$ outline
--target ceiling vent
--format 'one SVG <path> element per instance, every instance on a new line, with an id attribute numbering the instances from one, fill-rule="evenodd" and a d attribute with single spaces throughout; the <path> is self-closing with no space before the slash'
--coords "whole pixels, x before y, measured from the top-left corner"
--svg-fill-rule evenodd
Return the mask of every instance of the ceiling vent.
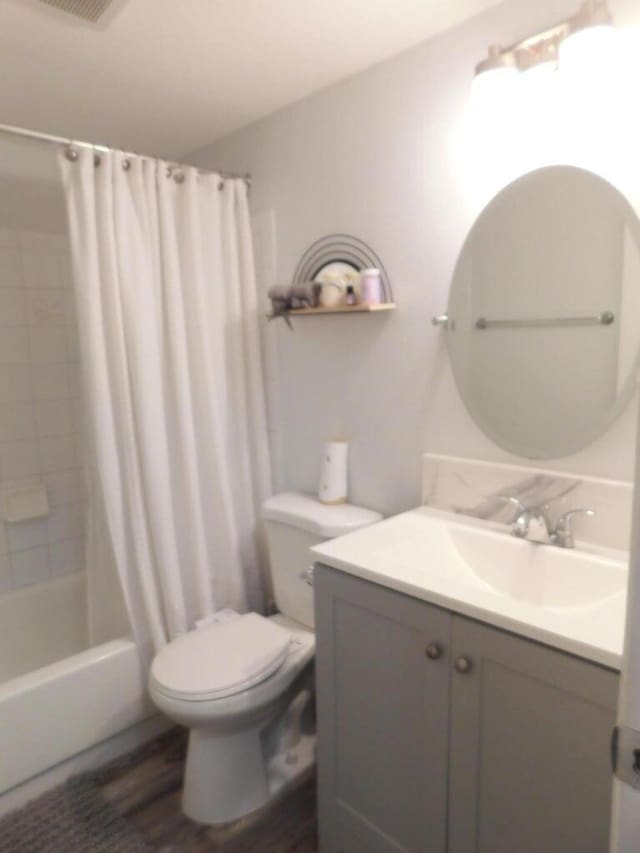
<path id="1" fill-rule="evenodd" d="M 113 0 L 40 0 L 48 5 L 59 9 L 82 19 L 96 23 L 111 4 Z"/>

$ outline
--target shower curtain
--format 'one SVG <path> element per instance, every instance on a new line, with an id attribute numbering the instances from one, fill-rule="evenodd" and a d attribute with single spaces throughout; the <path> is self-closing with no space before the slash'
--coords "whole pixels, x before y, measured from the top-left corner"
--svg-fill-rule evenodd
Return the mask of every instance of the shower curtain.
<path id="1" fill-rule="evenodd" d="M 190 168 L 177 169 L 164 162 L 111 151 L 96 157 L 91 149 L 73 148 L 72 160 L 62 151 L 60 159 L 67 202 L 89 435 L 88 476 L 99 493 L 134 635 L 145 658 L 222 607 L 259 607 L 261 586 L 257 529 L 258 509 L 271 487 L 256 291 L 245 181 L 225 179 Z"/>

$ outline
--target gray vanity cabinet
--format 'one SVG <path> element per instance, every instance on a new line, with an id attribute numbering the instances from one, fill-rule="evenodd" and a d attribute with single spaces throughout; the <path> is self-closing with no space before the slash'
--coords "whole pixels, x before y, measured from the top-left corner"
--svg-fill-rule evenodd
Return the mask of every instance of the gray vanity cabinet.
<path id="1" fill-rule="evenodd" d="M 326 567 L 318 566 L 315 575 L 318 701 L 320 853 L 590 853 L 607 853 L 611 778 L 608 743 L 615 716 L 618 676 L 609 670 Z"/>
<path id="2" fill-rule="evenodd" d="M 450 647 L 452 620 L 449 612 L 324 567 L 317 567 L 314 584 L 316 608 L 319 757 L 319 805 L 321 853 L 396 853 L 400 851 L 446 852 L 446 837 L 449 683 L 448 661 L 438 651 Z M 424 656 L 428 646 L 434 659 Z"/>
<path id="3" fill-rule="evenodd" d="M 452 645 L 450 795 L 449 851 L 458 853 L 607 853 L 612 781 L 609 744 L 616 713 L 618 674 L 577 658 L 465 618 L 455 617 Z M 463 659 L 472 669 L 461 674 L 455 667 Z"/>

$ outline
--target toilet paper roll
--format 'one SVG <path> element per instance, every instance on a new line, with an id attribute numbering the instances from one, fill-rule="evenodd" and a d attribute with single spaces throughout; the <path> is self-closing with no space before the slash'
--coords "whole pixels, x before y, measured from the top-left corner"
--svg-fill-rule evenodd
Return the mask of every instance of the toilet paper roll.
<path id="1" fill-rule="evenodd" d="M 321 502 L 327 504 L 336 504 L 345 503 L 347 499 L 347 476 L 348 442 L 329 442 L 325 446 L 318 493 L 318 497 Z"/>

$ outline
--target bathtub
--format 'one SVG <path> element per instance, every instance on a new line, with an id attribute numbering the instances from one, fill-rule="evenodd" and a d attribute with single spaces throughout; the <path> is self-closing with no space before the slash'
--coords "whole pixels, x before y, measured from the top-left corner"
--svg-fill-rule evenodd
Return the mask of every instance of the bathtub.
<path id="1" fill-rule="evenodd" d="M 85 756 L 82 767 L 91 766 L 101 756 L 107 761 L 126 744 L 136 745 L 139 738 L 122 735 L 140 728 L 141 737 L 162 727 L 147 697 L 144 675 L 134 643 L 129 638 L 120 638 L 92 648 L 88 647 L 86 616 L 86 576 L 81 573 L 0 596 L 0 770 L 0 811 L 6 810 L 3 804 L 18 805 L 28 797 L 10 797 L 11 792 L 21 788 L 36 794 L 74 772 L 80 765 L 76 759 Z M 150 726 L 145 724 L 153 715 L 157 722 Z M 36 778 L 41 780 L 41 785 L 28 787 Z"/>
<path id="2" fill-rule="evenodd" d="M 0 685 L 11 679 L 61 660 L 88 648 L 87 604 L 86 599 L 86 574 L 82 572 L 45 583 L 28 587 L 0 596 Z"/>

